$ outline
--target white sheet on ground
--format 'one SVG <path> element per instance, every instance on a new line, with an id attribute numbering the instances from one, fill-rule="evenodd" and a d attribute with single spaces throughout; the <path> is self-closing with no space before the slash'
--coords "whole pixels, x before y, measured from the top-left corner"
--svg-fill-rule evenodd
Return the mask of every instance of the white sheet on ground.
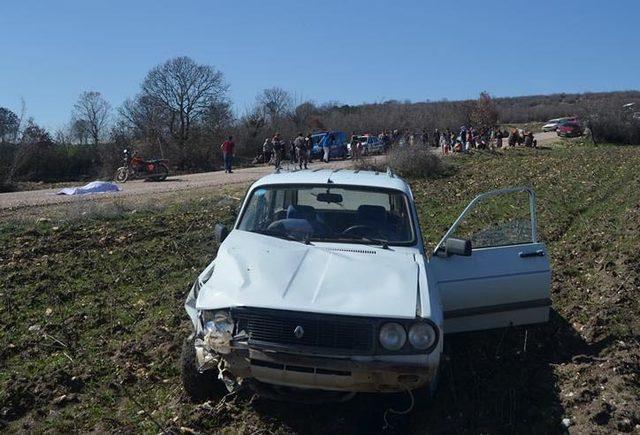
<path id="1" fill-rule="evenodd" d="M 61 189 L 57 194 L 60 195 L 80 195 L 102 193 L 113 192 L 117 192 L 123 190 L 120 186 L 114 183 L 110 182 L 98 181 L 94 181 L 89 183 L 84 186 L 80 187 L 74 187 Z"/>

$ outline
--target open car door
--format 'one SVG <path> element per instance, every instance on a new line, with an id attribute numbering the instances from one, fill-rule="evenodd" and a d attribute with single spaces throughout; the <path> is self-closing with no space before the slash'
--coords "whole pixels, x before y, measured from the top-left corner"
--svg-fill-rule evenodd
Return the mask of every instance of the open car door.
<path id="1" fill-rule="evenodd" d="M 551 270 L 545 246 L 537 240 L 535 194 L 530 188 L 513 188 L 484 193 L 474 198 L 442 238 L 429 262 L 432 274 L 439 288 L 443 309 L 445 333 L 480 330 L 535 323 L 546 322 L 549 316 Z M 470 255 L 450 255 L 445 247 L 449 238 L 472 240 L 472 249 Z"/>

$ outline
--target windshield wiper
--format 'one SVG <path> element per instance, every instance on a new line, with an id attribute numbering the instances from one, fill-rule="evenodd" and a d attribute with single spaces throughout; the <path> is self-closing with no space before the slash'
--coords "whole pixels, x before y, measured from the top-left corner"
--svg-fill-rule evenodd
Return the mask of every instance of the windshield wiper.
<path id="1" fill-rule="evenodd" d="M 355 237 L 351 237 L 344 239 L 347 240 L 361 240 L 369 243 L 370 244 L 377 245 L 381 245 L 382 249 L 389 249 L 388 241 L 386 240 L 378 239 L 365 236 L 353 236 Z"/>
<path id="2" fill-rule="evenodd" d="M 253 232 L 260 234 L 271 236 L 284 239 L 298 242 L 302 243 L 306 245 L 311 245 L 308 234 L 304 239 L 298 238 L 289 233 L 281 232 L 272 230 L 268 230 L 254 230 Z"/>

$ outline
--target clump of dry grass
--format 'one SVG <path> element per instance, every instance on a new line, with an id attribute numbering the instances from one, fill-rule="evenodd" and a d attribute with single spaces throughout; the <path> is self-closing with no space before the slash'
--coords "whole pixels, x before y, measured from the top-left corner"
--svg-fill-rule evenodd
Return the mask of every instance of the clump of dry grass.
<path id="1" fill-rule="evenodd" d="M 386 161 L 379 159 L 367 160 L 361 159 L 357 161 L 355 165 L 357 169 L 364 170 L 385 171 L 390 167 L 395 173 L 407 178 L 437 178 L 451 173 L 452 167 L 448 164 L 443 163 L 442 159 L 433 151 L 428 148 L 421 146 L 395 146 L 389 151 Z"/>

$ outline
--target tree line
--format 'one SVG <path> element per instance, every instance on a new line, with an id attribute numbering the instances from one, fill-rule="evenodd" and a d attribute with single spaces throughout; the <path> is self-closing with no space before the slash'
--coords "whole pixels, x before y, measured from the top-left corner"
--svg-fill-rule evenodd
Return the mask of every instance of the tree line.
<path id="1" fill-rule="evenodd" d="M 457 129 L 462 125 L 491 126 L 497 123 L 521 123 L 573 115 L 588 117 L 594 125 L 601 123 L 604 131 L 626 122 L 629 131 L 621 135 L 602 135 L 602 140 L 612 140 L 623 143 L 640 143 L 640 138 L 628 113 L 622 112 L 616 122 L 609 120 L 612 109 L 634 101 L 640 108 L 640 91 L 605 93 L 561 94 L 506 98 L 494 98 L 483 92 L 477 100 L 456 101 L 416 102 L 391 100 L 377 103 L 357 105 L 346 105 L 333 102 L 318 104 L 312 101 L 300 101 L 289 91 L 276 87 L 265 89 L 258 93 L 252 106 L 240 115 L 234 113 L 223 73 L 210 65 L 200 64 L 188 57 L 175 57 L 151 69 L 143 79 L 138 93 L 115 109 L 99 91 L 91 90 L 82 93 L 74 104 L 68 124 L 50 132 L 26 116 L 24 103 L 20 114 L 0 106 L 0 182 L 6 191 L 16 181 L 49 181 L 78 180 L 111 176 L 121 161 L 123 149 L 130 148 L 147 157 L 168 158 L 174 169 L 185 172 L 214 170 L 220 167 L 219 143 L 229 134 L 235 137 L 239 156 L 249 159 L 260 152 L 264 139 L 278 132 L 284 137 L 292 137 L 299 132 L 330 130 L 373 132 L 395 129 L 416 132 L 426 129 Z"/>

